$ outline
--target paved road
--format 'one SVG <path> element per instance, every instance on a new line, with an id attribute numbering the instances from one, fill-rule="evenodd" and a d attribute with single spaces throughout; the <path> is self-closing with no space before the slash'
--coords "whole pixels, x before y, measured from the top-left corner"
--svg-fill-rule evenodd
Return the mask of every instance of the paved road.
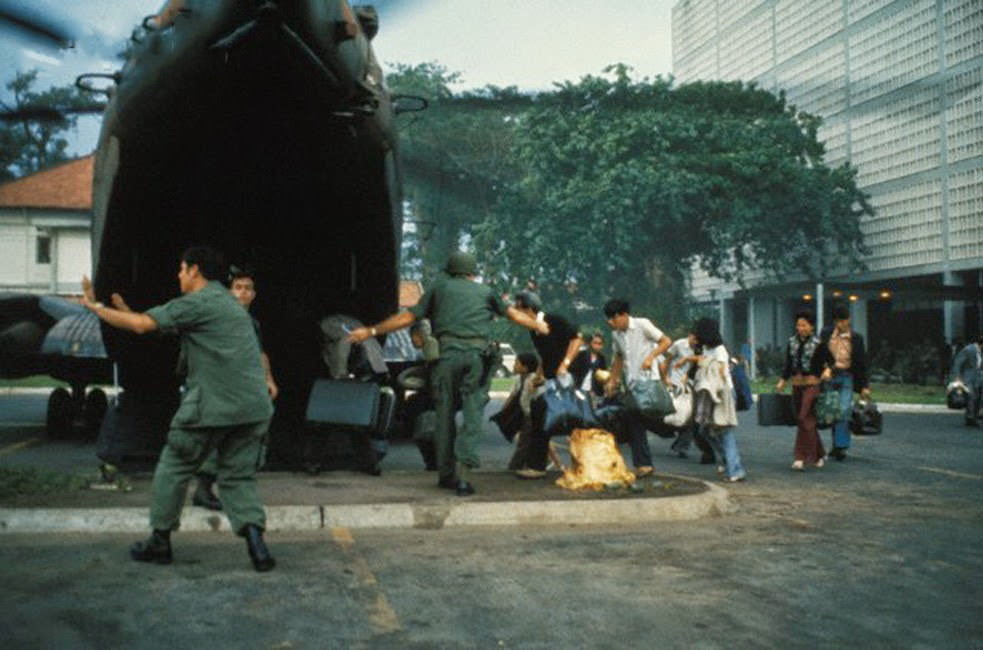
<path id="1" fill-rule="evenodd" d="M 792 432 L 743 425 L 737 435 L 750 473 L 748 482 L 728 487 L 740 511 L 720 518 L 653 526 L 488 528 L 471 530 L 337 531 L 275 536 L 270 543 L 281 565 L 269 575 L 253 574 L 240 542 L 222 534 L 175 534 L 176 564 L 170 567 L 136 565 L 124 557 L 129 537 L 104 535 L 51 537 L 0 535 L 2 575 L 0 636 L 8 647 L 171 647 L 175 642 L 207 647 L 282 648 L 363 647 L 700 647 L 707 648 L 806 647 L 983 648 L 980 604 L 983 600 L 983 431 L 964 429 L 959 414 L 888 414 L 883 437 L 857 440 L 847 461 L 799 474 L 790 471 Z M 666 441 L 655 445 L 658 469 L 711 479 L 713 468 L 665 455 Z M 15 425 L 0 430 L 3 449 L 40 431 Z M 414 448 L 402 444 L 386 463 L 418 467 Z M 501 463 L 510 449 L 489 434 L 484 459 Z M 30 448 L 2 454 L 0 464 L 27 462 Z M 88 463 L 92 446 L 59 442 Z M 18 416 L 7 398 L 0 398 L 1 417 L 11 420 Z"/>

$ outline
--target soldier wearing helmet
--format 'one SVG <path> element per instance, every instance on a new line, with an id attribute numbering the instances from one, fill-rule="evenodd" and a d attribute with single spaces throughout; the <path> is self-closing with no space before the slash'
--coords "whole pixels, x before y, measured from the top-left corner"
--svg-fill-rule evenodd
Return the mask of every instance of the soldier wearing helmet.
<path id="1" fill-rule="evenodd" d="M 431 376 L 437 415 L 435 438 L 440 487 L 454 489 L 459 496 L 467 496 L 475 492 L 471 479 L 471 470 L 479 466 L 478 447 L 483 429 L 482 412 L 488 398 L 488 377 L 484 361 L 491 344 L 491 322 L 498 316 L 504 316 L 516 324 L 544 334 L 549 332 L 548 325 L 505 303 L 491 288 L 477 281 L 477 261 L 471 253 L 456 251 L 450 255 L 445 267 L 446 275 L 426 291 L 417 305 L 407 311 L 392 315 L 374 326 L 357 328 L 350 333 L 349 340 L 355 343 L 408 326 L 418 319 L 430 319 L 433 334 L 439 342 L 439 357 Z M 463 425 L 455 434 L 453 423 L 457 403 L 461 405 Z"/>

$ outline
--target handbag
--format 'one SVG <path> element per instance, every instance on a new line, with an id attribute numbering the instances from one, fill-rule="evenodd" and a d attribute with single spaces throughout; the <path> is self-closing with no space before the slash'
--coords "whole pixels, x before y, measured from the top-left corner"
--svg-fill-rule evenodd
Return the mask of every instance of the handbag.
<path id="1" fill-rule="evenodd" d="M 837 422 L 843 420 L 843 414 L 841 410 L 839 391 L 832 388 L 827 384 L 824 383 L 815 404 L 817 423 L 817 428 L 830 428 Z"/>
<path id="2" fill-rule="evenodd" d="M 721 401 L 714 405 L 711 420 L 712 425 L 720 429 L 734 427 L 738 425 L 736 413 L 734 392 L 730 390 L 724 390 Z"/>
<path id="3" fill-rule="evenodd" d="M 853 434 L 858 436 L 871 435 L 879 435 L 882 431 L 882 415 L 873 401 L 860 400 L 852 406 L 850 424 L 850 429 Z"/>
<path id="4" fill-rule="evenodd" d="M 504 437 L 511 443 L 522 425 L 523 417 L 519 397 L 519 390 L 510 395 L 503 405 L 500 411 L 489 419 L 496 424 Z"/>
<path id="5" fill-rule="evenodd" d="M 532 401 L 532 414 L 534 423 L 541 423 L 541 430 L 549 436 L 569 434 L 575 428 L 591 428 L 596 426 L 596 419 L 585 395 L 574 387 L 568 374 L 561 378 L 547 380 L 543 394 Z"/>
<path id="6" fill-rule="evenodd" d="M 946 400 L 947 408 L 955 410 L 961 410 L 966 408 L 968 401 L 968 392 L 964 384 L 958 381 L 953 381 L 947 387 Z"/>
<path id="7" fill-rule="evenodd" d="M 650 371 L 643 372 L 641 376 L 629 382 L 626 400 L 626 406 L 639 412 L 643 418 L 658 422 L 661 422 L 664 417 L 675 412 L 675 407 L 671 396 L 661 381 L 654 378 Z"/>
<path id="8" fill-rule="evenodd" d="M 672 398 L 674 409 L 674 413 L 668 415 L 664 417 L 664 423 L 675 428 L 683 428 L 691 421 L 693 413 L 693 395 L 691 391 L 684 387 L 679 393 Z"/>

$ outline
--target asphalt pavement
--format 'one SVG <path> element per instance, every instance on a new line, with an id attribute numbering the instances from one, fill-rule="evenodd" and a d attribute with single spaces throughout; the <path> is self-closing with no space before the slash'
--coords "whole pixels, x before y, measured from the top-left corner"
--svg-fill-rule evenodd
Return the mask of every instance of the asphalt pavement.
<path id="1" fill-rule="evenodd" d="M 457 526 L 356 527 L 330 520 L 317 529 L 271 531 L 267 538 L 279 564 L 275 571 L 260 576 L 251 570 L 243 544 L 226 532 L 175 533 L 175 565 L 165 567 L 141 565 L 127 559 L 125 548 L 146 532 L 1 534 L 3 637 L 7 647 L 169 647 L 176 643 L 223 647 L 274 648 L 370 647 L 429 648 L 677 647 L 720 648 L 983 648 L 979 603 L 983 601 L 983 499 L 983 430 L 965 428 L 960 413 L 935 408 L 885 413 L 883 435 L 856 439 L 846 460 L 803 472 L 791 472 L 793 430 L 755 427 L 752 414 L 741 414 L 738 441 L 749 475 L 744 483 L 720 485 L 713 467 L 668 454 L 668 440 L 652 440 L 658 475 L 712 484 L 727 494 L 727 508 L 689 519 L 596 523 L 520 520 Z M 0 427 L 0 466 L 30 465 L 54 444 L 66 468 L 96 468 L 91 444 L 46 441 L 29 416 L 36 403 L 0 396 L 0 417 L 14 424 Z M 383 476 L 363 478 L 418 496 L 434 491 L 412 444 L 397 444 L 383 463 Z M 489 432 L 482 450 L 487 504 L 493 475 L 500 475 L 511 449 L 500 436 Z M 352 493 L 347 472 L 285 476 L 282 480 L 309 481 L 334 499 Z M 548 490 L 547 483 L 510 481 L 510 489 Z"/>

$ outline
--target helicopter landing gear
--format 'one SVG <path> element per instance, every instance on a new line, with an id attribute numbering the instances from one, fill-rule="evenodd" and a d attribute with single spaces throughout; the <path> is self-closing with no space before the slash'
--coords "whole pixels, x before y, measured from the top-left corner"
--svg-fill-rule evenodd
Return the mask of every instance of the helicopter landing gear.
<path id="1" fill-rule="evenodd" d="M 105 392 L 99 388 L 94 388 L 86 394 L 84 385 L 78 384 L 72 386 L 71 392 L 62 387 L 56 388 L 51 394 L 48 401 L 46 424 L 48 435 L 54 439 L 65 439 L 77 437 L 86 440 L 94 440 L 97 436 L 104 416 L 108 407 L 108 400 Z"/>

